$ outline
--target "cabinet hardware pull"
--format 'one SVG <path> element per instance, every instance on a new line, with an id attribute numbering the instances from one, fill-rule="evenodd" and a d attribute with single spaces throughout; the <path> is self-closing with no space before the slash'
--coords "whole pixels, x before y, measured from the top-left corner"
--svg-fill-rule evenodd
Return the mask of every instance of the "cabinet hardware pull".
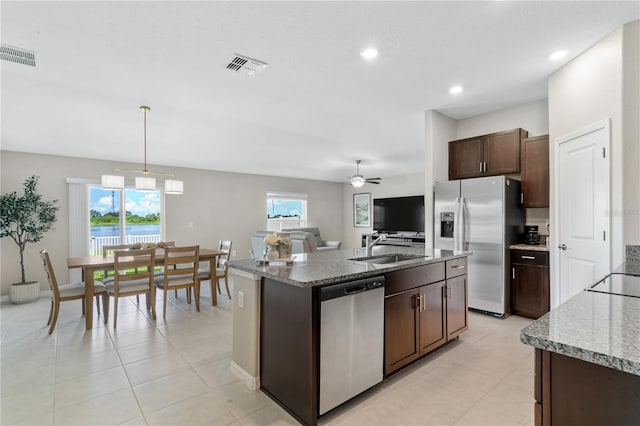
<path id="1" fill-rule="evenodd" d="M 426 295 L 421 295 L 421 311 L 425 311 L 426 309 Z"/>
<path id="2" fill-rule="evenodd" d="M 516 272 L 514 267 L 512 267 L 512 278 L 515 279 L 516 277 Z"/>
<path id="3" fill-rule="evenodd" d="M 537 258 L 534 256 L 530 256 L 522 255 L 521 258 L 523 259 L 527 259 L 534 260 Z"/>
<path id="4" fill-rule="evenodd" d="M 419 310 L 420 312 L 421 308 L 421 296 L 419 295 L 416 296 L 415 297 L 414 295 L 416 304 L 415 308 Z"/>
<path id="5" fill-rule="evenodd" d="M 482 171 L 486 172 L 487 168 L 487 162 L 484 162 L 484 170 Z"/>
<path id="6" fill-rule="evenodd" d="M 479 172 L 482 172 L 483 170 L 483 164 L 484 163 L 480 162 L 480 168 Z"/>
<path id="7" fill-rule="evenodd" d="M 452 299 L 453 294 L 452 293 L 452 287 L 447 286 L 448 294 L 449 292 L 448 298 Z"/>
<path id="8" fill-rule="evenodd" d="M 454 265 L 450 266 L 450 269 L 463 269 L 466 267 L 463 265 Z"/>

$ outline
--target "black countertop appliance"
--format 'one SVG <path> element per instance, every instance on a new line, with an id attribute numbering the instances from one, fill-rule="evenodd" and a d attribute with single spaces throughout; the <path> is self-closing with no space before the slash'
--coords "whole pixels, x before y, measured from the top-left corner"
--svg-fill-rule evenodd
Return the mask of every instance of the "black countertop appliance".
<path id="1" fill-rule="evenodd" d="M 529 225 L 525 226 L 525 244 L 531 245 L 535 245 L 539 243 L 538 225 L 528 226 Z"/>

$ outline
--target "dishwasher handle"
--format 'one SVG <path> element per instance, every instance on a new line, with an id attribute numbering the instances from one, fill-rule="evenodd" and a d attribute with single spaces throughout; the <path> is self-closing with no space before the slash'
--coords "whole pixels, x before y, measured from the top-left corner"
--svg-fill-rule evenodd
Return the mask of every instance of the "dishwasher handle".
<path id="1" fill-rule="evenodd" d="M 384 288 L 384 276 L 379 276 L 370 278 L 344 282 L 323 287 L 320 288 L 320 299 L 322 302 L 341 297 L 346 297 L 367 291 Z"/>
<path id="2" fill-rule="evenodd" d="M 352 287 L 344 289 L 344 294 L 347 295 L 359 293 L 367 290 L 367 287 L 365 286 L 355 286 L 357 287 Z"/>

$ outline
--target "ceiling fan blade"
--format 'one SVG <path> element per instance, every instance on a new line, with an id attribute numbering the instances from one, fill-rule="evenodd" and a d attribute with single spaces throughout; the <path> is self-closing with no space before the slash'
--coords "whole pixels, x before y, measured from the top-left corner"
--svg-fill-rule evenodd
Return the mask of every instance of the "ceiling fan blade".
<path id="1" fill-rule="evenodd" d="M 368 180 L 365 182 L 373 184 L 379 184 L 382 182 L 376 181 L 372 181 Z"/>
<path id="2" fill-rule="evenodd" d="M 375 178 L 366 178 L 366 180 L 381 180 L 381 178 L 377 177 Z"/>

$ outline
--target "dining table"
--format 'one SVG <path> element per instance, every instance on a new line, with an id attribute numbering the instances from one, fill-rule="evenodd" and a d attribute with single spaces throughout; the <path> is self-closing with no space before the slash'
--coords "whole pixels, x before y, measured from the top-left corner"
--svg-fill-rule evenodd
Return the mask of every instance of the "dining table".
<path id="1" fill-rule="evenodd" d="M 84 278 L 85 288 L 85 314 L 86 330 L 91 330 L 93 325 L 93 316 L 94 276 L 96 272 L 114 270 L 114 255 L 103 256 L 89 256 L 71 257 L 67 258 L 67 265 L 69 269 L 82 269 Z M 210 279 L 215 279 L 216 263 L 217 257 L 226 254 L 222 252 L 214 249 L 200 248 L 199 253 L 199 263 L 205 262 L 209 262 Z M 155 255 L 155 262 L 156 266 L 162 266 L 164 263 L 164 249 L 158 248 Z M 212 306 L 217 305 L 217 293 L 214 288 L 212 292 Z"/>

